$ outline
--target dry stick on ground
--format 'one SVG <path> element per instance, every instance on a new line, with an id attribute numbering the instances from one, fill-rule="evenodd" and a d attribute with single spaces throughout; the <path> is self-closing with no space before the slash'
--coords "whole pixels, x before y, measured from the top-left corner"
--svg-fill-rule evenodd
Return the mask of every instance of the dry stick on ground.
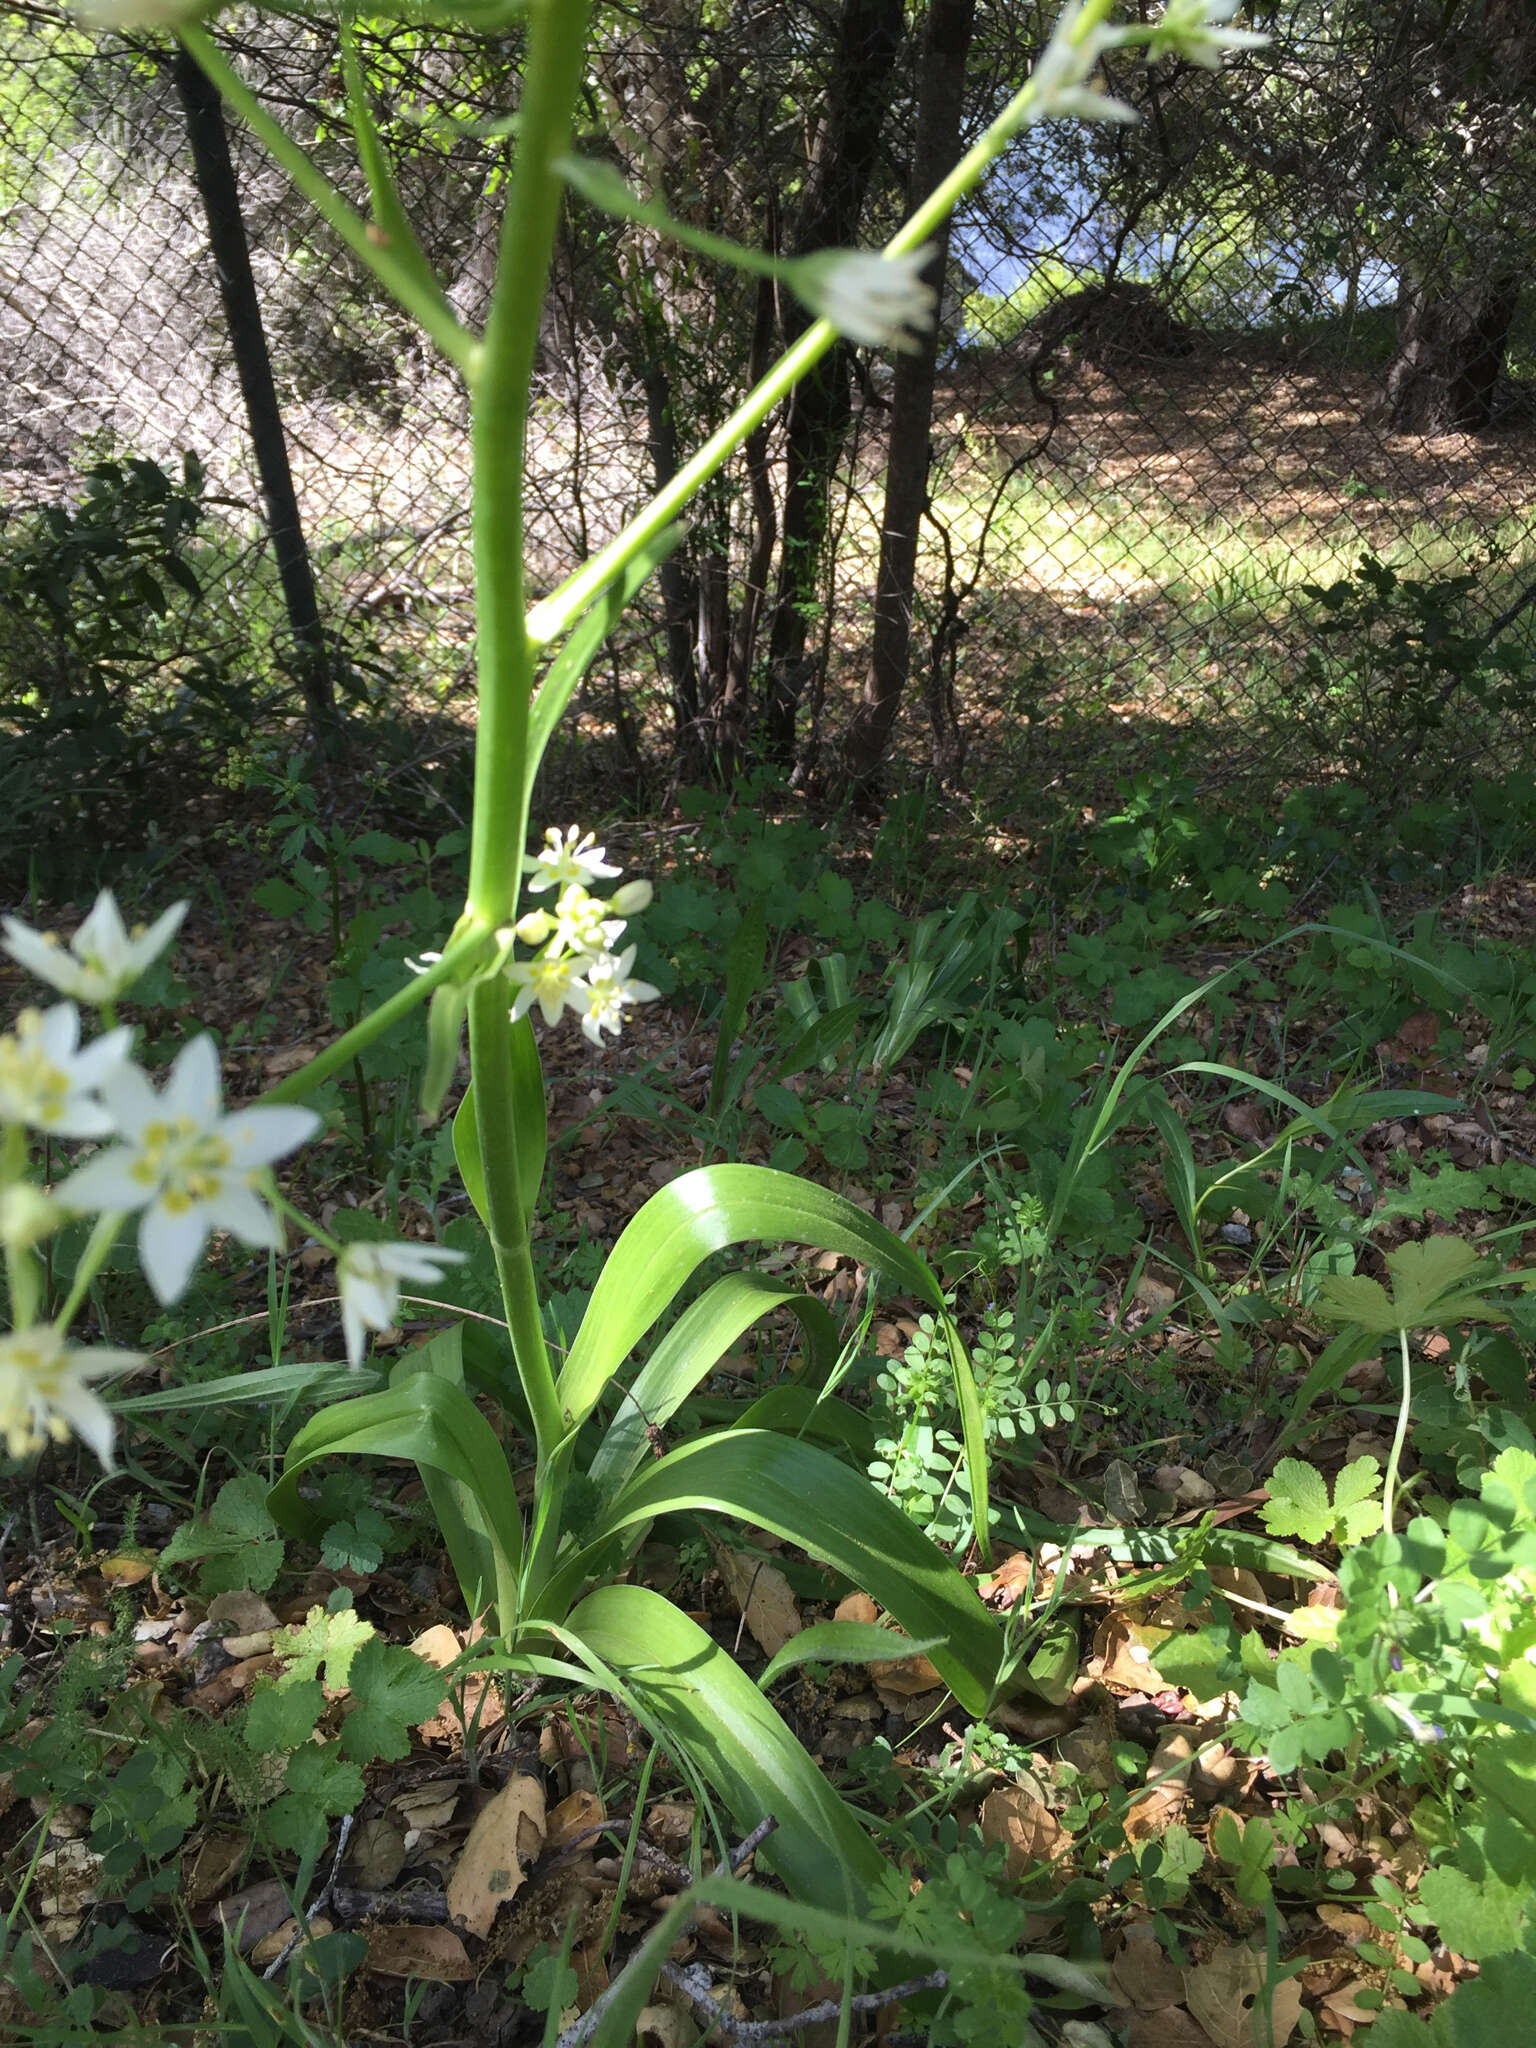
<path id="1" fill-rule="evenodd" d="M 273 1980 L 306 1936 L 311 1923 L 331 1899 L 354 1823 L 354 1816 L 349 1813 L 342 1816 L 335 1853 L 327 1880 L 311 1905 L 305 1910 L 302 1923 L 263 1973 L 265 1980 Z"/>
<path id="2" fill-rule="evenodd" d="M 698 2017 L 731 2039 L 744 2042 L 767 2041 L 783 2038 L 840 2017 L 845 2001 L 830 1999 L 786 2017 L 754 2021 L 737 2019 L 723 2010 L 712 1994 L 710 1975 L 701 1965 L 682 1966 L 665 1963 L 660 1974 L 688 1998 Z M 853 2014 L 880 2010 L 920 1992 L 947 1987 L 948 1973 L 941 1969 L 879 1991 L 854 1995 L 845 2002 Z"/>
<path id="3" fill-rule="evenodd" d="M 558 2037 L 554 2048 L 580 2048 L 596 2030 L 604 2013 L 616 1996 L 634 1962 L 633 1956 L 625 1968 L 584 2014 Z M 727 1855 L 727 1868 L 734 1875 L 778 1825 L 776 1818 L 769 1814 Z"/>

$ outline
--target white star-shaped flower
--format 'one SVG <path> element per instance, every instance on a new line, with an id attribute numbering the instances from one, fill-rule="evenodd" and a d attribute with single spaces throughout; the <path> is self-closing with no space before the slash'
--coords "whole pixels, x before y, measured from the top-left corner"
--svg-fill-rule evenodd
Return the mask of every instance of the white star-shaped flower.
<path id="1" fill-rule="evenodd" d="M 256 1192 L 260 1171 L 304 1142 L 321 1124 L 315 1112 L 295 1106 L 259 1106 L 227 1115 L 222 1112 L 219 1058 L 211 1038 L 204 1033 L 181 1050 L 159 1095 L 139 1067 L 125 1061 L 101 1082 L 101 1094 L 122 1140 L 71 1175 L 58 1192 L 72 1210 L 89 1212 L 142 1211 L 138 1237 L 141 1265 L 158 1300 L 164 1305 L 180 1298 L 211 1233 L 222 1228 L 254 1247 L 278 1248 L 282 1241 L 279 1224 Z"/>
<path id="2" fill-rule="evenodd" d="M 1205 68 L 1218 69 L 1228 52 L 1265 46 L 1271 38 L 1262 32 L 1225 26 L 1239 10 L 1243 0 L 1168 0 L 1147 45 L 1148 63 L 1168 53 Z"/>
<path id="3" fill-rule="evenodd" d="M 463 1262 L 464 1254 L 447 1248 L 407 1242 L 356 1242 L 346 1245 L 337 1264 L 344 1336 L 349 1364 L 355 1369 L 363 1365 L 366 1331 L 384 1331 L 391 1327 L 398 1307 L 401 1281 L 431 1284 L 440 1279 L 443 1267 Z"/>
<path id="4" fill-rule="evenodd" d="M 68 997 L 95 1005 L 110 1003 L 130 987 L 169 944 L 190 906 L 185 902 L 174 904 L 149 927 L 128 931 L 110 889 L 102 889 L 92 909 L 66 947 L 57 934 L 40 932 L 12 915 L 4 918 L 1 948 L 20 965 Z"/>
<path id="5" fill-rule="evenodd" d="M 0 1337 L 0 1438 L 12 1459 L 29 1456 L 52 1442 L 64 1442 L 73 1430 L 108 1470 L 112 1470 L 115 1421 L 110 1409 L 92 1390 L 89 1382 L 104 1375 L 123 1372 L 143 1362 L 142 1354 L 99 1347 L 71 1347 L 55 1326 L 43 1323 Z"/>
<path id="6" fill-rule="evenodd" d="M 113 1029 L 83 1049 L 78 1049 L 80 1021 L 77 1005 L 67 1001 L 42 1012 L 31 1008 L 20 1013 L 11 1032 L 0 1036 L 0 1124 L 24 1125 L 61 1138 L 98 1138 L 111 1134 L 115 1128 L 111 1114 L 96 1094 L 105 1077 L 126 1060 L 133 1035 L 128 1027 Z"/>
<path id="7" fill-rule="evenodd" d="M 921 335 L 933 326 L 939 293 L 920 276 L 935 254 L 934 244 L 891 256 L 870 250 L 819 251 L 795 264 L 789 276 L 794 289 L 810 310 L 858 345 L 914 352 L 921 346 Z"/>
<path id="8" fill-rule="evenodd" d="M 1085 33 L 1078 33 L 1083 0 L 1076 0 L 1061 13 L 1050 39 L 1032 69 L 1024 102 L 1015 120 L 1019 128 L 1047 119 L 1076 117 L 1091 120 L 1134 122 L 1139 118 L 1134 109 L 1122 101 L 1095 91 L 1088 83 L 1104 53 L 1124 42 L 1124 30 L 1099 23 Z"/>
<path id="9" fill-rule="evenodd" d="M 587 886 L 595 880 L 616 878 L 622 871 L 621 867 L 605 863 L 605 847 L 595 844 L 595 835 L 570 826 L 563 834 L 553 826 L 545 832 L 545 845 L 536 855 L 523 857 L 523 868 L 530 878 L 528 885 L 530 893 L 539 893 L 552 887 Z"/>
<path id="10" fill-rule="evenodd" d="M 512 963 L 505 971 L 518 990 L 511 1012 L 514 1021 L 523 1018 L 537 1004 L 546 1025 L 552 1027 L 558 1023 L 566 1008 L 581 1009 L 580 991 L 584 986 L 580 978 L 588 963 L 582 954 L 545 952 L 530 960 Z"/>
<path id="11" fill-rule="evenodd" d="M 604 1030 L 617 1037 L 622 1029 L 623 1011 L 627 1006 L 657 998 L 660 991 L 646 981 L 630 978 L 637 949 L 632 945 L 621 955 L 606 954 L 590 964 L 585 980 L 574 984 L 574 1005 L 582 1010 L 582 1031 L 594 1045 L 602 1047 Z"/>

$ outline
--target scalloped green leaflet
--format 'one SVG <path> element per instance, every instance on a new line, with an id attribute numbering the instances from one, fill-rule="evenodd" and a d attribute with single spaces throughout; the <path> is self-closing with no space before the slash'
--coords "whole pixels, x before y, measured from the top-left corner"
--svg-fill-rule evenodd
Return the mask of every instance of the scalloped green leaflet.
<path id="1" fill-rule="evenodd" d="M 858 1911 L 881 1878 L 884 1862 L 858 1821 L 753 1682 L 701 1628 L 659 1595 L 635 1585 L 601 1588 L 580 1603 L 561 1632 L 613 1670 L 641 1714 L 666 1740 L 695 1761 L 745 1833 L 771 1814 L 778 1825 L 756 1854 L 798 1897 L 837 1912 Z"/>
<path id="2" fill-rule="evenodd" d="M 807 1341 L 807 1373 L 821 1377 L 835 1362 L 838 1348 L 835 1324 L 823 1305 L 789 1286 L 757 1273 L 734 1273 L 721 1278 L 684 1312 L 624 1395 L 622 1405 L 590 1464 L 587 1476 L 605 1493 L 613 1493 L 647 1455 L 649 1427 L 663 1425 L 746 1329 L 774 1308 L 786 1304 L 801 1322 Z"/>
<path id="3" fill-rule="evenodd" d="M 928 1537 L 868 1481 L 816 1447 L 762 1431 L 737 1429 L 686 1443 L 637 1475 L 605 1513 L 589 1537 L 589 1552 L 624 1528 L 665 1514 L 702 1509 L 726 1513 L 768 1529 L 825 1561 L 877 1601 L 913 1638 L 940 1638 L 932 1661 L 963 1707 L 974 1713 L 985 1712 L 1002 1662 L 1004 1638 L 978 1596 Z"/>
<path id="4" fill-rule="evenodd" d="M 753 1240 L 814 1245 L 876 1266 L 942 1315 L 943 1295 L 929 1267 L 898 1238 L 843 1197 L 788 1174 L 747 1164 L 695 1168 L 649 1198 L 624 1230 L 609 1257 L 557 1385 L 557 1395 L 574 1428 L 587 1418 L 610 1377 L 704 1259 L 727 1246 Z"/>

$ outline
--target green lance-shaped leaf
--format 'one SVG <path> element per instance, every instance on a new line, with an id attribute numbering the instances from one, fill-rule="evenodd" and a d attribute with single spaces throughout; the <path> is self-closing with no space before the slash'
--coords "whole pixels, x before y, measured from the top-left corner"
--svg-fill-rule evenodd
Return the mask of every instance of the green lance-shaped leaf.
<path id="1" fill-rule="evenodd" d="M 938 1638 L 916 1641 L 875 1624 L 834 1620 L 810 1625 L 791 1638 L 770 1661 L 756 1681 L 760 1690 L 767 1691 L 786 1671 L 810 1663 L 838 1664 L 899 1662 L 913 1656 L 930 1653 L 938 1644 Z"/>
<path id="2" fill-rule="evenodd" d="M 799 1899 L 839 1912 L 858 1911 L 882 1875 L 882 1859 L 860 1825 L 774 1709 L 732 1658 L 692 1621 L 660 1596 L 637 1586 L 615 1586 L 596 1591 L 574 1609 L 561 1635 L 585 1648 L 618 1677 L 641 1719 L 690 1759 L 745 1833 L 771 1815 L 778 1825 L 757 1853 Z"/>
<path id="3" fill-rule="evenodd" d="M 704 1510 L 728 1514 L 769 1530 L 824 1560 L 890 1613 L 909 1636 L 940 1639 L 931 1659 L 965 1709 L 980 1714 L 988 1705 L 1004 1653 L 1003 1635 L 973 1589 L 931 1540 L 867 1481 L 821 1449 L 765 1431 L 735 1430 L 697 1439 L 642 1470 L 607 1509 L 588 1538 L 591 1553 L 616 1533 L 668 1513 Z"/>
<path id="4" fill-rule="evenodd" d="M 414 1372 L 383 1391 L 344 1402 L 312 1418 L 294 1438 L 285 1457 L 283 1474 L 266 1496 L 271 1518 L 289 1533 L 317 1543 L 324 1534 L 325 1518 L 299 1495 L 299 1481 L 309 1468 L 326 1457 L 380 1456 L 406 1460 L 455 1482 L 455 1493 L 433 1501 L 456 1574 L 473 1606 L 497 1599 L 499 1625 L 505 1630 L 516 1624 L 515 1594 L 524 1543 L 507 1459 L 490 1426 L 461 1386 L 429 1370 Z"/>
<path id="5" fill-rule="evenodd" d="M 556 1389 L 573 1426 L 585 1420 L 611 1376 L 704 1260 L 725 1247 L 751 1240 L 812 1245 L 874 1265 L 942 1315 L 944 1306 L 940 1287 L 927 1265 L 900 1240 L 847 1199 L 796 1176 L 761 1167 L 731 1164 L 697 1169 L 679 1177 L 645 1203 L 620 1236 L 601 1275 Z"/>
<path id="6" fill-rule="evenodd" d="M 778 1306 L 785 1305 L 798 1317 L 806 1337 L 809 1373 L 823 1378 L 837 1358 L 836 1325 L 822 1304 L 790 1287 L 753 1272 L 726 1275 L 690 1305 L 661 1343 L 625 1395 L 618 1413 L 587 1469 L 589 1478 L 605 1495 L 614 1492 L 648 1454 L 650 1428 L 664 1425 L 749 1326 Z"/>
<path id="7" fill-rule="evenodd" d="M 349 111 L 360 162 L 368 182 L 373 212 L 370 236 L 381 248 L 387 248 L 401 269 L 411 276 L 420 292 L 436 303 L 444 320 L 453 321 L 454 313 L 407 217 L 369 107 L 367 90 L 351 25 L 344 18 L 340 32 L 340 45 Z"/>

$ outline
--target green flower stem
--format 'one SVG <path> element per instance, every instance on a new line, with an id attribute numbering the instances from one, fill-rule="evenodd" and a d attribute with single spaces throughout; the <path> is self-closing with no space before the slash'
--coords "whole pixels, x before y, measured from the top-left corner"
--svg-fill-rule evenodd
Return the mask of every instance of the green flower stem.
<path id="1" fill-rule="evenodd" d="M 12 1323 L 18 1329 L 28 1327 L 37 1317 L 41 1295 L 41 1286 L 37 1260 L 27 1246 L 7 1240 L 4 1249 L 6 1275 Z M 27 1160 L 27 1140 L 25 1128 L 19 1123 L 3 1126 L 3 1140 L 0 1144 L 0 1192 L 22 1181 L 25 1175 Z"/>
<path id="2" fill-rule="evenodd" d="M 1400 1463 L 1410 1419 L 1412 1387 L 1407 1331 L 1399 1327 L 1402 1392 L 1398 1417 L 1383 1484 L 1383 1528 L 1389 1536 L 1393 1534 Z M 1395 1605 L 1395 1589 L 1389 1589 Z"/>
<path id="3" fill-rule="evenodd" d="M 515 915 L 527 834 L 529 714 L 536 663 L 525 623 L 523 488 L 528 411 L 545 287 L 565 187 L 556 166 L 569 145 L 573 108 L 585 69 L 588 8 L 584 0 L 532 0 L 518 142 L 473 404 L 472 441 L 475 479 L 473 525 L 479 693 L 468 910 L 491 926 L 510 922 Z"/>
<path id="4" fill-rule="evenodd" d="M 264 109 L 259 99 L 245 84 L 204 28 L 187 24 L 179 30 L 180 41 L 318 212 L 415 320 L 450 361 L 472 382 L 479 353 L 479 343 L 457 320 L 440 290 L 423 278 L 409 251 L 396 251 L 338 192 L 301 147 Z"/>
<path id="5" fill-rule="evenodd" d="M 83 1303 L 90 1287 L 104 1264 L 127 1218 L 127 1212 L 105 1212 L 97 1218 L 74 1272 L 68 1294 L 55 1319 L 55 1323 L 60 1332 L 66 1332 Z"/>
<path id="6" fill-rule="evenodd" d="M 664 489 L 604 548 L 529 612 L 526 631 L 536 647 L 547 646 L 574 622 L 636 553 L 669 525 L 787 393 L 838 342 L 838 330 L 825 320 L 811 326 Z M 1032 78 L 885 246 L 885 254 L 902 254 L 918 247 L 946 219 L 956 204 L 980 183 L 988 168 L 1013 140 L 1037 93 Z M 1109 0 L 1085 10 L 1084 31 L 1108 13 Z"/>
<path id="7" fill-rule="evenodd" d="M 259 1100 L 263 1104 L 298 1102 L 351 1061 L 369 1045 L 421 1005 L 439 985 L 453 979 L 476 961 L 476 955 L 489 956 L 492 935 L 490 928 L 465 920 L 439 959 L 412 979 L 303 1066 L 263 1093 Z"/>
<path id="8" fill-rule="evenodd" d="M 485 1222 L 492 1244 L 518 1373 L 534 1420 L 539 1476 L 566 1432 L 555 1381 L 544 1338 L 518 1166 L 520 1135 L 515 1116 L 516 1093 L 505 982 L 499 977 L 478 983 L 470 994 L 469 1025 L 476 1121 L 485 1188 Z"/>

